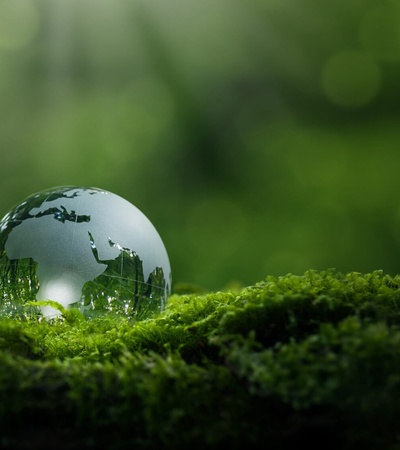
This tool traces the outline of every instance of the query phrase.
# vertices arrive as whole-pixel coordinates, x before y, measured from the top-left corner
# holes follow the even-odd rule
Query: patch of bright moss
[[[232,448],[268,448],[281,449],[296,445],[319,445],[325,449],[399,449],[398,420],[400,409],[400,276],[393,277],[378,271],[368,274],[352,273],[344,274],[329,270],[324,272],[310,271],[301,276],[269,277],[253,286],[225,292],[174,294],[161,314],[140,322],[133,322],[117,316],[85,320],[78,314],[65,310],[62,320],[52,321],[0,319],[0,445],[6,449],[79,448],[140,449]]]

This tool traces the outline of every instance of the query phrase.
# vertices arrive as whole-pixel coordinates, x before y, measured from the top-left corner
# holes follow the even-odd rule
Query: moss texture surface
[[[84,319],[72,311],[66,312],[62,320],[52,323],[44,321],[0,319],[0,447],[6,449],[84,448],[135,449],[240,448],[263,448],[280,449],[315,444],[325,449],[400,449],[400,276],[393,277],[379,271],[367,274],[353,273],[344,274],[329,270],[324,272],[310,271],[301,276],[268,277],[255,285],[240,290],[202,294],[173,294],[163,313],[141,322],[132,323],[123,318]]]

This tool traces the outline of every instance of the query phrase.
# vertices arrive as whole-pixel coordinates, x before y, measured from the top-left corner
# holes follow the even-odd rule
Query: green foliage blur
[[[397,275],[400,265],[400,182],[399,81],[400,69],[400,0],[0,0],[0,216],[31,193],[57,185],[99,186],[122,196],[140,208],[156,226],[170,254],[173,284],[192,283],[208,290],[253,284],[269,275],[298,274],[310,269],[368,272],[377,269]]]

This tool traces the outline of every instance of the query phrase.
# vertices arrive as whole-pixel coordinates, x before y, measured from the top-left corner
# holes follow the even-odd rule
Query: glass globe
[[[46,305],[36,308],[33,302],[52,300],[67,308],[78,308],[87,318],[113,313],[141,320],[164,308],[171,287],[171,269],[166,249],[157,231],[147,217],[136,207],[118,195],[98,188],[63,186],[36,193],[27,198],[8,212],[0,222],[0,315],[10,317],[34,312],[50,319],[61,314],[59,309]]]

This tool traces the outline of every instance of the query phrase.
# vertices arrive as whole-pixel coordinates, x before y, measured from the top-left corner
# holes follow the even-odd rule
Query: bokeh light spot
[[[25,46],[33,39],[37,32],[39,27],[39,15],[35,7],[31,1],[23,0],[0,0],[0,48],[11,49],[16,49]]]
[[[372,10],[367,13],[360,25],[359,34],[360,41],[366,50],[376,57],[385,60],[396,60],[400,58],[400,9],[387,5]]]
[[[356,108],[364,106],[371,102],[378,93],[381,86],[381,72],[379,67],[373,57],[365,53],[357,51],[343,51],[333,55],[326,63],[323,68],[321,76],[321,81],[323,90],[327,98],[333,103],[339,106],[347,108]]]

